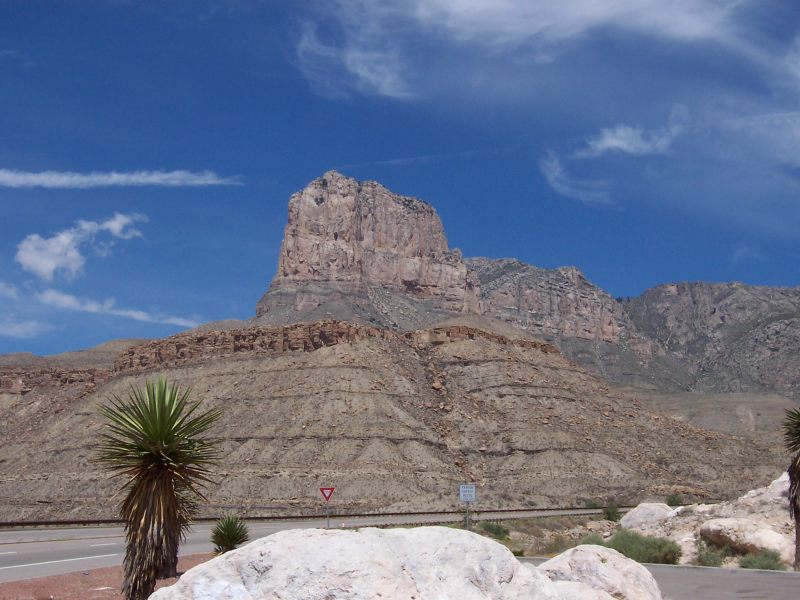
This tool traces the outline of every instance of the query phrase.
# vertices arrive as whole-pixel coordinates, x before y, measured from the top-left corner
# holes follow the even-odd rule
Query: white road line
[[[14,551],[8,551],[6,552],[0,552],[0,555],[8,555],[15,554],[18,552]]]
[[[8,566],[4,567],[0,567],[0,570],[10,569],[15,568],[19,568],[51,564],[91,559],[108,557],[117,556],[117,554],[108,554],[104,555],[100,555],[59,560],[25,564]]]
[[[110,543],[105,543],[95,544],[91,544],[90,547],[96,547],[105,546],[118,545],[118,543],[117,542],[114,542]]]

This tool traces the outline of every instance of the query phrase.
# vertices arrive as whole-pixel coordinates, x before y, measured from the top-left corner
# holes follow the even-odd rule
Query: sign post
[[[330,507],[329,502],[332,497],[336,487],[320,487],[319,489],[325,501],[326,515],[326,529],[330,529]]]
[[[470,505],[476,501],[476,484],[463,484],[459,486],[459,498],[461,502],[465,504],[465,526],[468,531],[471,527],[470,519]]]

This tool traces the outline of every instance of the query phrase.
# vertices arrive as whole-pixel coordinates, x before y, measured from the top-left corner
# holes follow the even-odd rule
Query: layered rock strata
[[[129,349],[88,389],[85,380],[64,384],[60,378],[25,380],[26,393],[5,394],[0,421],[0,520],[113,517],[117,485],[94,463],[95,444],[103,426],[97,406],[157,375],[193,388],[194,397],[209,408],[221,407],[224,416],[212,432],[222,441],[223,459],[203,514],[216,515],[230,509],[246,516],[319,512],[319,486],[336,485],[335,511],[457,510],[457,484],[475,480],[484,509],[579,505],[589,499],[631,503],[644,494],[661,495],[677,490],[687,496],[713,498],[753,487],[770,476],[783,460],[772,448],[720,433],[700,430],[663,414],[655,413],[569,362],[549,344],[456,325],[413,332],[396,332],[339,322],[324,323],[183,335]]]

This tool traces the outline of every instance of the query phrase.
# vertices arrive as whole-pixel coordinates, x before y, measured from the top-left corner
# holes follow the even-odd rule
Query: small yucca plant
[[[230,514],[218,520],[211,534],[211,541],[214,546],[214,553],[221,554],[235,549],[239,546],[249,541],[249,534],[247,526],[238,516]]]

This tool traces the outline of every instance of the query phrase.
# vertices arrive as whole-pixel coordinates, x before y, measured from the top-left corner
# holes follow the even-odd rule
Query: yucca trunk
[[[182,513],[179,496],[174,487],[171,473],[153,472],[151,476],[135,483],[122,505],[122,512],[126,522],[126,536],[125,581],[123,587],[123,592],[128,600],[146,600],[153,591],[160,573],[177,562],[177,554],[181,537],[181,525],[186,519]]]
[[[789,490],[788,497],[790,513],[794,522],[795,528],[795,547],[794,570],[800,570],[800,451],[793,458],[788,468],[789,480]]]

